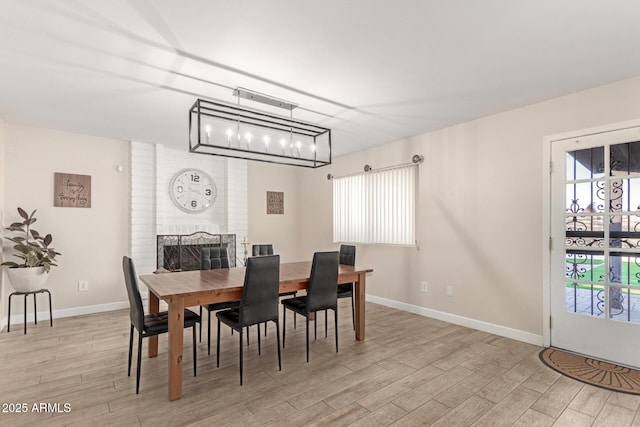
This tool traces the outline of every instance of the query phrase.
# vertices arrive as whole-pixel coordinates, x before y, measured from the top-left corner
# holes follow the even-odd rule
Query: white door
[[[640,367],[640,127],[552,142],[551,215],[551,346],[630,366]]]

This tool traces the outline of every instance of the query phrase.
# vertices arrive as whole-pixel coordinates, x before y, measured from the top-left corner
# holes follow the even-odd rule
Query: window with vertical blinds
[[[333,242],[348,242],[357,243],[411,245],[415,245],[415,226],[417,165],[409,165],[338,178],[333,178]]]

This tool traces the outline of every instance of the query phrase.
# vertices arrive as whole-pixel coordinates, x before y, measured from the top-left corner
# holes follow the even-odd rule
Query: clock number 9
[[[190,202],[192,208],[196,208],[197,206],[197,202],[194,200],[192,200],[191,203]]]
[[[205,191],[205,195],[207,196],[211,196],[212,192],[211,189],[206,189]]]
[[[200,180],[200,176],[195,174],[191,174],[191,181],[194,182],[199,182]]]

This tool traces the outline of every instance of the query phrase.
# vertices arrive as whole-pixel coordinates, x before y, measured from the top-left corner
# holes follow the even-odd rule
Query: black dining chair
[[[279,255],[268,255],[270,256],[252,257],[247,260],[243,291],[239,307],[217,312],[217,364],[219,368],[220,354],[220,324],[224,323],[239,333],[239,350],[240,384],[243,385],[243,329],[252,325],[258,325],[258,354],[261,355],[260,334],[260,323],[272,321],[276,324],[278,359],[279,368],[281,371],[281,353],[280,346],[278,296],[280,260]]]
[[[273,255],[274,251],[273,244],[253,244],[252,247],[252,256],[258,256]],[[287,296],[294,296],[298,295],[296,291],[292,291],[279,294],[280,297]],[[265,322],[264,334],[266,337],[267,333],[267,326]],[[294,329],[296,325],[295,313],[294,316]]]
[[[254,256],[258,256],[273,255],[274,253],[273,245],[271,244],[255,244],[253,245],[252,246],[252,255]]]
[[[230,268],[228,253],[227,247],[207,247],[205,248],[201,248],[201,270]],[[207,317],[208,321],[207,325],[208,329],[207,334],[207,345],[208,355],[210,355],[211,339],[211,312],[232,308],[237,308],[239,304],[239,301],[229,301],[227,302],[211,303],[200,307],[200,315],[202,318],[202,313],[203,307],[207,310]],[[202,327],[200,327],[200,342],[202,339]]]
[[[141,355],[142,339],[154,336],[168,332],[168,312],[165,311],[157,313],[145,315],[136,275],[134,264],[131,258],[123,255],[122,265],[128,296],[130,307],[129,311],[131,324],[128,360],[128,376],[130,376],[131,370],[133,343],[133,337],[134,327],[138,332],[138,346],[136,380],[136,394],[139,393],[140,376],[141,366]],[[184,328],[192,327],[193,340],[193,362],[194,376],[196,376],[196,326],[200,321],[200,316],[190,310],[184,309]]]
[[[337,288],[339,261],[339,252],[319,252],[315,253],[313,258],[307,295],[282,300],[283,307],[283,349],[285,345],[286,327],[286,317],[284,313],[287,309],[291,310],[295,313],[305,316],[306,320],[306,351],[307,363],[309,360],[309,314],[316,313],[317,320],[317,312],[330,309],[334,310],[335,328],[336,352],[338,352],[338,327]],[[314,328],[317,321],[314,321]]]
[[[353,329],[355,330],[355,309],[353,289],[353,283],[338,284],[337,299],[346,298],[351,298],[352,320]],[[339,255],[339,264],[354,266],[355,262],[356,247],[352,245],[343,245],[340,246]],[[328,327],[327,323],[327,310],[325,310],[325,339],[327,336],[327,331]]]
[[[352,245],[341,245],[339,253],[339,264],[354,266],[355,265],[356,247]],[[353,327],[355,331],[355,310],[353,288],[353,283],[349,283],[347,284],[342,284],[338,285],[337,297],[338,299],[345,298],[351,298],[352,318]],[[326,334],[326,319],[325,321],[325,336]]]

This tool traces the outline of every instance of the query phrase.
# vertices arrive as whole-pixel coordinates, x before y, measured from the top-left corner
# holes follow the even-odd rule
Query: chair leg
[[[286,308],[283,304],[283,325],[282,344],[282,348],[286,347],[285,346],[286,328]]]
[[[307,313],[306,320],[306,358],[307,364],[309,361],[309,317]]]
[[[280,371],[282,370],[281,359],[280,337],[279,328],[279,321],[280,320],[276,319],[274,321],[276,325],[277,342],[278,360],[279,369]]]
[[[317,340],[317,316],[318,312],[315,312],[314,315],[314,341]]]
[[[210,350],[211,342],[210,344],[211,338],[210,336],[211,332],[211,325],[210,327],[211,319],[211,311],[208,310],[208,319],[207,326],[208,328],[207,335],[208,355],[210,355]],[[218,336],[219,334],[219,329],[220,329],[218,325]],[[219,320],[218,323],[219,325]]]
[[[337,305],[336,303],[336,308],[334,309],[335,327],[335,331],[336,349],[336,353],[338,353],[338,314]]]
[[[247,342],[247,346],[251,345],[250,344],[250,340],[249,335],[250,337],[250,330],[248,325],[246,328]]]
[[[215,366],[219,367],[220,355],[220,327],[221,323],[219,317],[217,320],[217,338],[216,353],[217,357],[216,362],[217,360],[217,365]]]
[[[240,385],[243,385],[243,332],[242,328],[240,328],[239,333],[239,351],[240,379]],[[248,336],[248,331],[247,334]]]
[[[264,335],[266,338],[267,334],[267,326],[268,322],[264,322]]]
[[[130,332],[129,348],[128,359],[128,376],[130,376],[132,357],[133,335],[134,329],[134,327],[135,326],[131,325]]]
[[[199,338],[199,342],[202,342],[202,322],[200,325]],[[202,311],[203,309],[201,305],[199,308],[199,311],[200,319],[202,319]]]
[[[327,325],[328,323],[327,318],[328,314],[328,310],[325,309],[325,338],[327,338],[328,334],[328,329]]]
[[[257,331],[258,349],[258,355],[261,355],[261,351],[260,330],[260,323],[259,323],[255,326],[257,326]]]
[[[196,323],[194,323],[193,328],[193,334],[192,332],[193,338],[193,362],[194,376],[197,376],[197,369],[196,371],[197,365],[196,345]]]
[[[141,368],[141,356],[142,338],[143,338],[141,333],[138,333],[138,347],[137,360],[136,381],[136,394],[139,394],[140,374]]]

